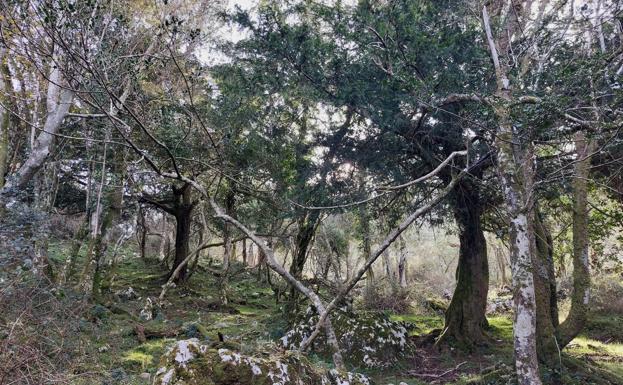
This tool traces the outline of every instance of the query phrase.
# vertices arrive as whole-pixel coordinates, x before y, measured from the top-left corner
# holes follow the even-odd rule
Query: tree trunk
[[[147,228],[145,214],[143,207],[139,203],[138,207],[137,220],[137,232],[139,248],[141,259],[146,259],[146,247],[148,230]]]
[[[459,257],[456,273],[457,284],[450,304],[446,312],[444,330],[441,340],[448,338],[457,342],[462,346],[469,349],[474,346],[485,344],[487,339],[484,329],[488,324],[485,316],[489,281],[489,277],[486,240],[481,225],[482,208],[479,202],[479,192],[476,187],[467,183],[460,183],[455,190],[453,199],[454,213],[459,229],[460,246]]]
[[[190,250],[190,239],[192,218],[191,211],[187,208],[182,208],[175,214],[176,222],[175,249],[175,255],[172,266],[167,278],[169,278],[180,264],[184,261]],[[179,283],[185,281],[187,272],[187,268],[185,265],[179,272],[178,276],[174,280],[175,283]]]
[[[535,234],[536,252],[533,256],[533,271],[535,287],[537,317],[536,321],[537,343],[538,354],[540,361],[551,367],[555,367],[558,360],[558,348],[555,336],[555,329],[558,324],[558,311],[556,293],[556,284],[554,272],[553,255],[553,247],[551,235],[540,217],[538,210],[535,210],[534,217]]]
[[[34,175],[44,164],[51,151],[55,136],[68,112],[73,100],[73,92],[64,87],[65,82],[62,77],[60,70],[56,65],[50,70],[46,102],[47,113],[42,132],[37,137],[31,152],[29,156],[12,178],[8,180],[3,189],[13,188],[22,189],[27,185]]]
[[[532,270],[532,256],[535,251],[534,229],[532,213],[534,167],[535,163],[530,133],[527,133],[528,138],[516,134],[511,117],[510,105],[513,101],[508,64],[499,60],[498,48],[505,54],[509,49],[513,21],[505,20],[506,25],[496,42],[491,27],[491,22],[486,3],[482,9],[482,23],[495,72],[496,84],[496,102],[492,105],[497,121],[498,128],[494,143],[497,152],[497,173],[504,195],[505,206],[508,214],[509,234],[514,306],[514,318],[513,323],[515,366],[518,385],[541,385],[537,355],[536,330],[536,305],[534,281]]]
[[[230,265],[233,255],[235,249],[232,244],[232,226],[227,222],[223,224],[223,237],[224,247],[221,272],[218,281],[220,296],[220,300],[223,305],[228,305],[228,284]],[[227,214],[233,218],[236,218],[235,211],[235,190],[229,189],[225,199],[225,209]]]
[[[89,234],[89,223],[90,213],[88,210],[78,230],[74,235],[69,255],[66,259],[57,283],[61,286],[72,279],[75,274],[76,266],[80,250],[82,246]]]
[[[295,249],[293,253],[293,258],[289,272],[295,279],[299,280],[302,276],[305,264],[307,259],[309,248],[312,243],[315,233],[319,223],[319,213],[317,210],[305,213],[299,222],[298,232],[296,238]],[[290,294],[285,307],[285,312],[287,316],[294,316],[298,310],[299,304],[299,292],[293,285],[290,289]]]
[[[573,291],[571,299],[571,309],[566,319],[561,323],[557,333],[560,346],[564,347],[576,337],[583,328],[587,320],[589,306],[591,281],[590,276],[588,222],[588,181],[590,166],[590,158],[593,146],[583,131],[577,131],[575,138],[576,151],[578,156],[574,166],[574,172],[572,184],[573,204]]]
[[[364,261],[368,259],[371,253],[372,237],[370,229],[370,218],[368,214],[368,208],[363,205],[359,209],[359,216],[361,231],[362,242],[361,247]],[[374,297],[375,291],[375,277],[373,267],[371,266],[366,273],[366,284],[364,294],[364,298],[366,302],[371,303]],[[330,261],[330,256],[327,257]],[[328,267],[327,269],[327,276],[328,274]],[[336,257],[340,257],[337,254]]]
[[[407,258],[406,243],[403,237],[401,235],[399,238],[399,253],[398,270],[398,274],[399,284],[401,288],[407,288]]]
[[[107,247],[107,236],[109,231],[117,222],[121,215],[123,203],[125,177],[126,173],[125,160],[126,150],[117,150],[115,157],[114,162],[111,168],[112,186],[109,191],[108,195],[106,211],[94,241],[93,250],[93,261],[94,269],[92,281],[91,294],[92,299],[96,302],[101,301],[102,297],[103,267],[103,257]]]
[[[186,280],[187,276],[187,264],[183,263],[190,251],[190,244],[192,220],[192,212],[197,202],[192,202],[191,189],[189,183],[184,183],[179,189],[175,185],[171,185],[172,193],[172,197],[162,200],[158,200],[147,197],[143,197],[144,201],[152,204],[175,217],[176,221],[175,248],[173,262],[169,272],[166,278],[168,282],[173,277],[173,282],[177,284]],[[168,265],[168,253],[164,263]],[[168,239],[166,229],[163,235]],[[166,228],[166,218],[164,218],[164,225]],[[181,266],[180,270],[177,266]]]
[[[7,174],[9,153],[9,131],[10,113],[8,109],[9,107],[9,98],[4,95],[9,93],[9,72],[7,62],[6,51],[4,48],[0,48],[0,102],[3,104],[0,107],[0,188],[1,190],[5,183],[5,175]]]

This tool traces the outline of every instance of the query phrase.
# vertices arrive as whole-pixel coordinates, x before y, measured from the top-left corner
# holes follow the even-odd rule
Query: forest
[[[611,0],[0,0],[0,385],[462,385],[623,384],[623,1]]]

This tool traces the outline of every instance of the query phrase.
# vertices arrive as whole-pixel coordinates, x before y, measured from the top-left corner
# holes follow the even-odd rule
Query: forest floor
[[[268,284],[258,283],[256,274],[249,271],[241,271],[230,279],[230,305],[217,306],[217,282],[212,274],[198,269],[187,285],[170,290],[166,297],[167,305],[156,319],[146,323],[137,318],[147,297],[158,297],[163,281],[163,268],[158,262],[131,258],[119,264],[111,292],[133,288],[139,298],[124,300],[90,308],[87,315],[79,320],[79,333],[71,338],[71,348],[79,359],[75,361],[72,370],[76,375],[73,384],[150,384],[149,378],[159,367],[160,356],[176,338],[186,338],[195,331],[209,338],[223,338],[248,351],[276,348],[274,341],[284,333],[287,327]],[[512,353],[512,323],[508,314],[489,318],[491,335],[494,341],[489,347],[467,354],[451,348],[440,350],[430,345],[418,347],[413,357],[404,360],[390,370],[363,372],[380,384],[502,384],[511,383]],[[570,345],[560,357],[566,369],[566,383],[623,384],[623,314],[606,316],[593,315],[587,330]],[[442,314],[403,314],[391,317],[415,325],[412,334],[414,339],[444,325]],[[143,324],[151,331],[162,335],[139,341],[136,331],[136,324]],[[312,361],[324,366],[330,365],[319,357],[312,356]],[[59,249],[56,262],[61,263],[61,254]]]

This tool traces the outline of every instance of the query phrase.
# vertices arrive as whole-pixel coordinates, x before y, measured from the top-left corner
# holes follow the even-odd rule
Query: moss
[[[494,337],[495,338],[505,340],[512,340],[513,336],[513,327],[512,320],[507,317],[501,316],[497,316],[493,317],[488,317],[489,329]]]
[[[434,298],[430,297],[431,298],[426,298],[425,303],[426,306],[432,310],[439,313],[445,313],[448,308],[448,302],[438,298]]]
[[[395,321],[401,322],[406,325],[409,330],[410,330],[410,334],[414,334],[421,335],[428,334],[436,329],[442,329],[444,325],[444,321],[443,317],[439,316],[435,316],[412,314],[402,314],[398,315],[392,315],[390,318]]]
[[[123,359],[124,363],[128,364],[127,367],[132,368],[137,368],[144,369],[149,366],[153,363],[154,359],[153,355],[145,353],[138,351],[132,351],[125,354]]]

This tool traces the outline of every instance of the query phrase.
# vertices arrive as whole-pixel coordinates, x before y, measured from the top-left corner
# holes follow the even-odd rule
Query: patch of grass
[[[604,343],[597,340],[591,339],[584,336],[578,336],[568,346],[566,350],[573,355],[589,355],[608,356],[618,358],[623,362],[623,344],[617,343]]]
[[[493,337],[498,340],[508,341],[512,341],[513,335],[513,328],[512,321],[510,318],[502,316],[495,316],[489,317],[487,319],[489,323],[489,329]]]
[[[604,342],[614,342],[623,343],[623,314],[607,314],[609,315],[599,314],[591,314],[587,326],[581,335]]]

